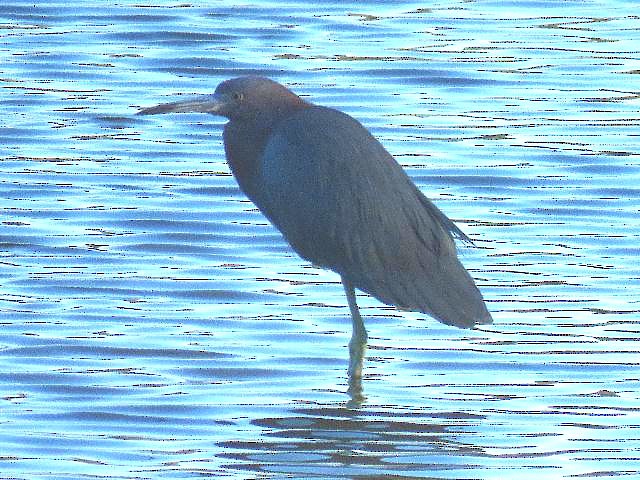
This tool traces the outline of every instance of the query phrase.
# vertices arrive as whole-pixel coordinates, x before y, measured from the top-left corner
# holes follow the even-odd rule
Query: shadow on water
[[[469,470],[472,456],[484,455],[481,448],[457,439],[465,435],[464,428],[474,431],[474,426],[483,420],[484,416],[462,412],[439,412],[431,415],[424,412],[391,412],[383,406],[362,409],[345,406],[317,405],[292,409],[288,417],[255,419],[252,423],[268,432],[256,441],[227,441],[219,444],[226,451],[219,456],[235,462],[224,468],[250,471],[255,473],[328,478],[376,478],[381,475],[387,478],[406,478],[414,476],[435,475],[443,471]]]

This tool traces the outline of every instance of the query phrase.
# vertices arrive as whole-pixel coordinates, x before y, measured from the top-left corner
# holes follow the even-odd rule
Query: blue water
[[[213,2],[93,3],[79,6],[55,2],[8,2],[0,10],[0,479],[122,478],[382,478],[505,479],[640,477],[640,258],[640,82],[640,34],[636,2],[320,2]],[[271,76],[311,101],[346,111],[364,123],[405,168],[424,192],[475,241],[477,248],[460,247],[461,258],[482,290],[496,323],[473,331],[456,330],[417,313],[397,311],[361,294],[358,300],[370,334],[360,402],[347,395],[349,313],[338,276],[301,261],[238,189],[225,162],[221,139],[222,119],[205,115],[133,116],[139,108],[213,90],[223,79],[250,73]]]

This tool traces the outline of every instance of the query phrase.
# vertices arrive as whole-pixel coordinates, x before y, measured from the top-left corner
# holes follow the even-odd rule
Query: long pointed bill
[[[204,113],[219,114],[221,109],[224,107],[226,100],[224,96],[219,94],[213,94],[193,98],[191,99],[177,102],[162,104],[140,110],[136,115],[147,115],[171,113]]]

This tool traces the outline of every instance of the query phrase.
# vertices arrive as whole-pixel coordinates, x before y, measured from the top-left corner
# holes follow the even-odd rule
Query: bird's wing
[[[264,188],[256,200],[259,206],[301,256],[316,264],[334,270],[349,279],[356,287],[369,293],[385,303],[430,314],[445,323],[468,327],[485,322],[488,315],[480,294],[471,278],[458,260],[452,235],[468,240],[466,236],[418,190],[400,166],[374,137],[356,120],[333,109],[312,106],[277,125],[263,153],[259,178]]]

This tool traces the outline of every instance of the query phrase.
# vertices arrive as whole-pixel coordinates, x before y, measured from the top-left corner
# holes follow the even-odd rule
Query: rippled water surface
[[[4,2],[0,13],[0,479],[117,478],[382,478],[492,479],[640,477],[640,248],[640,19],[635,1],[320,2],[174,2],[159,0],[153,3]],[[397,311],[361,294],[358,298],[371,335],[362,383],[364,400],[354,401],[347,393],[349,313],[338,276],[302,262],[239,190],[225,163],[221,140],[222,119],[201,114],[134,117],[138,108],[212,90],[222,80],[250,72],[270,76],[317,103],[342,109],[362,121],[398,159],[422,190],[476,242],[477,248],[461,247],[461,257],[485,295],[496,323],[473,331],[452,329],[416,313]]]

